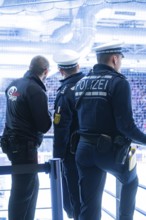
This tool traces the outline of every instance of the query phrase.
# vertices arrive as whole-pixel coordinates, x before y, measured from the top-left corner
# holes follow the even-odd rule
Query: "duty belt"
[[[95,145],[95,147],[99,153],[107,153],[112,150],[113,150],[112,143],[112,138],[110,136],[103,134],[98,134],[100,135],[92,136],[81,136],[80,139],[82,141],[86,142],[86,141],[91,143],[91,144]]]
[[[97,134],[96,136],[90,135],[80,135],[80,141],[89,141],[94,144],[94,143],[98,142],[97,141],[101,136],[106,137],[110,139],[113,139],[111,137],[105,134]]]

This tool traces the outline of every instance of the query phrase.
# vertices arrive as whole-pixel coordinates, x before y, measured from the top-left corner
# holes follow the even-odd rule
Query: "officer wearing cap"
[[[90,74],[79,81],[75,86],[76,107],[78,114],[80,139],[77,148],[76,155],[76,159],[79,176],[79,181],[81,196],[81,212],[79,218],[81,220],[101,220],[101,208],[102,196],[107,172],[115,176],[122,184],[120,201],[119,214],[116,219],[121,220],[132,220],[135,207],[135,200],[138,184],[138,180],[136,170],[136,164],[131,161],[129,155],[131,153],[131,149],[130,145],[132,141],[139,143],[146,144],[146,135],[139,130],[134,121],[132,113],[130,86],[125,76],[120,73],[121,62],[123,58],[124,44],[117,42],[113,42],[108,44],[102,45],[96,48],[96,52],[98,64],[94,65],[93,70]]]
[[[84,76],[82,72],[79,72],[79,66],[78,62],[79,58],[79,54],[74,51],[70,50],[63,50],[54,56],[54,60],[58,65],[59,70],[63,78],[61,81],[61,85],[58,89],[57,96],[55,102],[54,125],[54,133],[53,156],[62,159],[62,170],[63,196],[64,208],[67,213],[69,218],[73,218],[77,220],[80,212],[80,201],[79,196],[78,177],[77,168],[75,162],[75,156],[71,152],[71,138],[78,128],[77,114],[75,110],[75,99],[74,88],[76,83]]]

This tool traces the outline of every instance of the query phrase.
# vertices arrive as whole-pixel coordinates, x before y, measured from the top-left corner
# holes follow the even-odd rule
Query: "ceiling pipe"
[[[85,49],[85,48],[90,47],[90,51],[93,44],[93,41],[99,43],[104,43],[113,40],[120,40],[125,42],[125,44],[133,44],[146,45],[146,29],[144,28],[128,28],[124,27],[120,28],[116,27],[99,27],[98,25],[98,21],[95,17],[95,15],[99,13],[106,8],[108,9],[109,8],[112,12],[110,17],[115,16],[116,18],[116,12],[115,15],[114,16],[114,11],[115,12],[121,11],[124,12],[122,16],[121,14],[121,20],[123,17],[123,21],[125,16],[124,14],[129,14],[127,13],[131,12],[129,16],[129,22],[131,18],[133,21],[135,16],[133,12],[137,12],[137,15],[141,16],[140,15],[140,9],[143,13],[143,4],[135,3],[130,2],[132,3],[131,4],[127,4],[126,6],[120,3],[118,4],[113,4],[109,3],[85,7],[81,7],[78,12],[77,16],[76,16],[74,25],[73,26],[74,29],[72,38],[68,43],[64,44],[61,43],[57,45],[57,48],[67,47],[73,49],[74,49],[80,52]],[[63,28],[60,28],[60,33],[63,33]],[[103,20],[105,15],[103,13]],[[50,45],[53,46],[54,48],[54,45]]]
[[[27,51],[30,51],[36,53],[36,49],[38,53],[47,53],[52,54],[57,52],[63,48],[71,49],[75,50],[80,53],[82,53],[86,51],[86,53],[90,51],[93,44],[95,34],[96,30],[94,22],[95,18],[93,19],[92,15],[88,16],[88,19],[84,19],[84,17],[80,17],[80,13],[84,13],[84,9],[79,10],[79,11],[76,9],[72,9],[72,13],[73,14],[69,15],[73,17],[72,21],[66,26],[66,24],[55,31],[55,37],[54,39],[53,34],[50,38],[48,35],[48,41],[46,42],[42,42],[40,36],[40,41],[34,42],[30,40],[31,41],[25,41],[21,41],[21,37],[17,36],[16,42],[13,37],[9,40],[4,41],[0,40],[0,51],[3,52],[15,52],[15,51],[19,53]],[[68,34],[72,34],[72,38],[65,42],[65,43],[59,41],[62,40],[63,34],[67,35]],[[33,41],[33,32],[31,38]],[[43,33],[45,34],[43,31],[42,35],[43,37]]]
[[[95,18],[95,14],[101,11],[100,10],[105,8],[105,6],[111,8],[111,4],[103,4],[91,6],[86,6],[82,7],[78,10],[77,15],[73,17],[73,22],[70,23],[68,28],[65,29],[65,34],[72,32],[72,38],[67,42],[63,43],[59,42],[59,39],[62,39],[64,32],[64,27],[61,27],[58,32],[56,30],[56,34],[55,41],[53,38],[48,40],[48,42],[43,42],[38,40],[37,42],[25,41],[13,41],[15,40],[7,41],[0,41],[0,52],[6,56],[8,54],[14,56],[14,52],[16,57],[20,54],[26,54],[26,56],[30,55],[39,54],[51,55],[54,53],[56,53],[63,48],[74,49],[80,53],[83,53],[85,57],[90,51],[92,46],[95,39],[98,44],[103,42],[113,40],[113,38],[120,38],[121,41],[125,40],[126,45],[128,43],[134,44],[146,45],[146,42],[144,42],[144,37],[146,40],[146,33],[145,29],[121,28],[98,27],[95,25],[98,24],[98,20]],[[142,7],[138,5],[140,4],[135,4],[131,3],[131,4],[124,6],[121,4],[112,5],[112,10],[114,11],[119,10],[117,11],[124,10],[132,10],[132,6],[135,7],[133,10],[138,10]],[[131,60],[135,59],[138,63],[141,59],[140,50],[138,55],[136,50],[136,53],[132,53],[128,59]],[[96,29],[96,39],[94,38]],[[78,9],[72,9],[72,11],[77,10]],[[132,62],[131,66],[135,65]],[[104,14],[103,17],[104,19]],[[9,59],[8,62],[9,64]]]
[[[120,38],[124,39],[129,42],[133,37],[133,44],[138,43],[143,45],[143,41],[141,41],[141,35],[144,38],[146,35],[145,29],[137,29],[117,28],[117,29],[105,27],[104,28],[96,27],[97,20],[95,19],[95,15],[102,9],[106,6],[111,8],[111,4],[107,4],[103,4],[79,8],[78,12],[76,17],[74,17],[73,22],[69,24],[71,27],[66,30],[66,34],[70,34],[70,29],[72,32],[72,38],[68,42],[62,43],[56,40],[48,40],[48,42],[30,42],[26,41],[21,42],[12,40],[13,41],[0,41],[0,52],[6,53],[7,52],[12,53],[14,52],[23,53],[23,52],[35,54],[37,53],[50,54],[56,53],[63,48],[73,49],[83,54],[85,50],[86,55],[90,51],[92,46],[95,39],[95,30],[96,32],[96,39],[97,43],[102,43],[106,41],[110,41],[110,38]],[[142,7],[137,4],[131,4],[126,7],[119,3],[120,4],[112,4],[112,10],[128,10],[133,6],[135,10],[136,10]],[[56,39],[60,39],[61,36],[64,32],[64,27],[62,27],[57,33]],[[71,10],[74,12],[74,9]],[[7,1],[9,0],[4,0]],[[104,14],[103,17],[104,19]]]

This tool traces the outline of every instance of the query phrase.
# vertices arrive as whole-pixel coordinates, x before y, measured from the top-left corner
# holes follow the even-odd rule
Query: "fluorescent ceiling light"
[[[140,42],[144,45],[146,45],[146,31],[144,30],[138,30],[134,29],[133,31],[128,30],[123,28],[122,30],[119,28],[112,29],[106,28],[101,28],[98,30],[97,28],[97,34],[95,36],[95,42],[102,43],[109,42],[115,40],[119,40],[125,42],[125,44],[140,44]]]
[[[97,24],[98,22],[98,20],[107,18],[108,19],[116,19],[121,20],[119,19],[125,20],[129,20],[127,21],[134,20],[144,20],[146,21],[145,11],[145,7],[141,8],[135,6],[131,7],[129,4],[129,6],[127,5],[125,9],[125,6],[121,5],[120,6],[119,8],[119,4],[117,5],[109,8],[105,8],[98,11],[100,12],[96,13],[95,17],[97,20]]]

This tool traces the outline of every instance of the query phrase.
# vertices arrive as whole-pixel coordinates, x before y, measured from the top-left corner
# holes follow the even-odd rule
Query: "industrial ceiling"
[[[40,0],[0,0],[0,75],[13,73],[24,71],[29,64],[31,58],[35,55],[41,54],[47,56],[52,67],[52,74],[55,70],[55,65],[52,60],[52,55],[60,50],[64,48],[73,49],[79,52],[81,56],[80,62],[80,66],[91,66],[96,63],[96,59],[94,49],[97,45],[114,40],[119,40],[125,43],[125,47],[127,48],[127,52],[123,61],[123,66],[126,68],[131,68],[146,69],[146,18],[145,14],[146,8],[146,0],[126,0],[54,0],[50,1]]]

